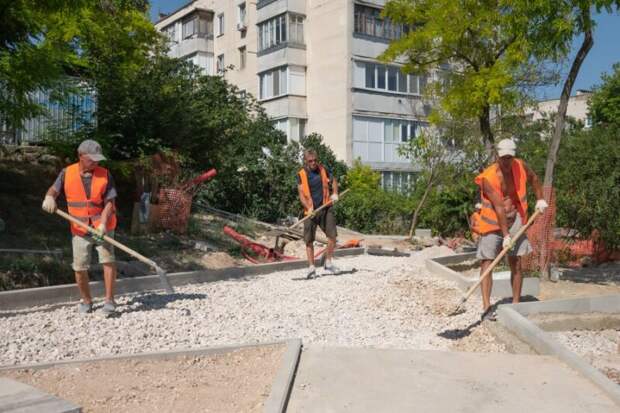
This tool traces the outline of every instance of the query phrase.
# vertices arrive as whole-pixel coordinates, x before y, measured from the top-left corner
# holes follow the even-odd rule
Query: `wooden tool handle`
[[[326,208],[334,204],[335,202],[331,200],[327,203],[322,205],[307,216],[300,220],[296,223],[288,227],[286,230],[290,230],[298,226],[308,220],[314,217],[317,213]],[[339,194],[339,198],[343,196],[348,192],[350,191],[350,188],[343,191],[343,192]]]
[[[160,269],[155,262],[124,245],[112,238],[104,234],[102,238],[108,243],[116,247],[139,260],[155,269],[156,271]],[[59,209],[56,209],[56,214],[73,223],[85,229],[90,233],[96,236],[102,235],[95,229],[86,224],[67,213]]]
[[[512,239],[510,244],[500,252],[500,254],[494,259],[490,265],[480,277],[480,278],[467,292],[464,296],[461,302],[462,303],[467,300],[483,281],[491,273],[494,268],[503,258],[510,250],[519,239],[526,231],[531,225],[541,212],[537,209],[532,215],[527,222],[515,235]]]

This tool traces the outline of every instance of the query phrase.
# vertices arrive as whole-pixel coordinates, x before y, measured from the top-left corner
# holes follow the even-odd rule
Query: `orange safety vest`
[[[95,228],[100,224],[101,216],[104,206],[104,196],[108,181],[108,171],[104,168],[97,165],[92,172],[92,176],[90,198],[86,198],[86,194],[79,170],[79,163],[75,163],[67,167],[65,173],[64,188],[69,214],[83,222]],[[115,229],[117,221],[114,210],[110,216],[106,225],[106,231],[111,231]],[[71,230],[72,234],[82,236],[86,235],[87,231],[78,225],[71,223]]]
[[[497,231],[500,231],[497,215],[490,200],[483,191],[483,179],[485,179],[498,194],[504,200],[504,195],[501,188],[501,183],[498,174],[499,165],[495,162],[475,178],[475,183],[480,186],[482,201],[482,207],[480,213],[480,234],[484,234]],[[526,192],[527,174],[522,160],[515,158],[512,163],[512,173],[514,181],[514,185],[518,198],[518,202],[516,206],[518,213],[521,215],[523,223],[527,221],[527,201]]]
[[[319,165],[318,167],[320,172],[322,182],[323,198],[323,203],[324,205],[330,201],[329,192],[329,178],[326,170],[323,166]],[[298,173],[302,187],[302,192],[305,198],[312,204],[312,197],[311,195],[308,177],[305,168],[302,168]],[[304,214],[307,215],[308,214],[308,210],[304,206]]]
[[[480,212],[474,212],[470,217],[470,228],[473,233],[480,234],[481,217]]]

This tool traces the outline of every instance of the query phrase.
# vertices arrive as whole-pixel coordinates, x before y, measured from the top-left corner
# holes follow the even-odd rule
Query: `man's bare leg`
[[[491,305],[490,300],[492,288],[493,281],[492,277],[492,273],[485,277],[481,284],[481,288],[483,307],[483,311],[486,311]],[[490,260],[481,260],[480,276],[482,275],[490,265],[492,261]]]
[[[306,244],[306,249],[307,259],[309,266],[314,266],[314,249],[313,242]]]
[[[75,271],[76,284],[77,284],[81,297],[83,302],[87,304],[92,304],[92,298],[90,292],[88,271]]]
[[[105,299],[108,303],[114,301],[114,290],[117,274],[116,263],[107,263],[103,265],[105,292]]]
[[[333,257],[336,244],[336,239],[334,238],[329,238],[328,241],[326,253],[326,262],[332,263],[331,262],[333,258]]]
[[[513,296],[513,303],[519,303],[521,295],[522,287],[522,281],[523,283],[521,268],[521,262],[520,257],[516,256],[509,256],[508,259],[510,267],[511,273],[511,281]]]

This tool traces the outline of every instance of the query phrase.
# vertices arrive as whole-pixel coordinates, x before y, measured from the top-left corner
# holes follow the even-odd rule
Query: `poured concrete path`
[[[619,412],[620,408],[594,385],[564,364],[553,358],[545,356],[458,352],[304,347],[287,410],[288,413],[377,412],[500,412],[504,413],[543,412]]]

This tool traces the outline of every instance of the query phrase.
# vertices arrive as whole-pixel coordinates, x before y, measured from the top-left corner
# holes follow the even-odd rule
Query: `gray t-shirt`
[[[117,193],[112,175],[108,171],[108,181],[104,195],[104,203],[116,198],[117,197]],[[53,185],[54,190],[59,194],[64,193],[64,183],[66,171],[65,167],[59,174],[56,180]],[[91,185],[92,179],[92,174],[86,174],[84,175],[80,175],[84,187],[85,193],[87,198],[90,198]]]

